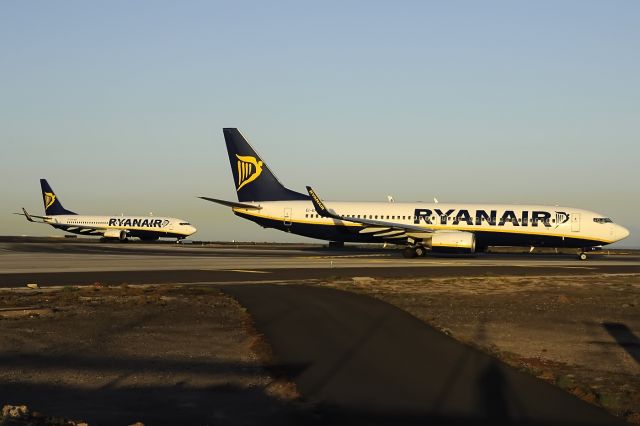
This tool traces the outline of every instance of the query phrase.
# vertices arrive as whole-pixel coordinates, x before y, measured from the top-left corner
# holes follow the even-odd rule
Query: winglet
[[[320,198],[310,186],[306,186],[307,192],[308,192],[315,209],[318,214],[322,217],[337,218],[340,217],[329,212]]]
[[[24,213],[24,215],[29,222],[35,222],[31,216],[26,210],[24,207],[22,209]]]

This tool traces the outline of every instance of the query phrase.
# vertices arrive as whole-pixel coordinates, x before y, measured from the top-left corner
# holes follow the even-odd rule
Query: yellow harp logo
[[[246,185],[252,182],[258,178],[262,172],[263,162],[258,160],[254,157],[250,156],[240,156],[236,154],[237,159],[238,177],[237,192]]]
[[[54,194],[50,192],[45,192],[44,195],[45,209],[49,208],[55,202],[56,198],[55,194]]]

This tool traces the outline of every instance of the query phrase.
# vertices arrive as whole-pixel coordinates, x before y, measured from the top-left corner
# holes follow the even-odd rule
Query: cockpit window
[[[190,225],[190,223],[186,222],[182,222],[178,224],[182,225]]]
[[[608,218],[593,218],[594,222],[603,224],[606,223],[613,223],[612,219]]]

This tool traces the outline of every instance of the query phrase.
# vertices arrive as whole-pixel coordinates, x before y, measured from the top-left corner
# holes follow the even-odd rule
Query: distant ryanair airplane
[[[226,127],[223,131],[239,202],[228,201],[206,197],[200,198],[230,207],[237,216],[250,220],[266,228],[273,228],[303,236],[331,241],[333,246],[347,242],[370,243],[390,243],[405,246],[404,257],[422,256],[428,252],[470,253],[485,250],[488,246],[563,247],[576,248],[580,259],[585,260],[587,252],[598,246],[609,244],[626,238],[630,232],[603,215],[578,208],[539,205],[415,203],[347,202],[325,202],[308,186],[306,194],[293,191],[283,186],[237,129]]]
[[[40,180],[46,216],[39,216],[31,215],[23,208],[23,213],[15,213],[25,216],[28,221],[46,223],[57,229],[77,234],[99,236],[109,239],[117,239],[124,242],[130,237],[136,237],[146,241],[152,241],[161,238],[174,238],[180,241],[196,232],[196,228],[186,221],[181,219],[151,216],[142,217],[138,216],[93,216],[79,215],[64,208],[59,199],[45,179]]]

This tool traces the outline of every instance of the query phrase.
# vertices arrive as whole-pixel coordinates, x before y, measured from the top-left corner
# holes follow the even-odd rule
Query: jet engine
[[[104,232],[103,237],[106,238],[111,238],[118,239],[121,241],[125,241],[127,238],[127,232],[124,230],[113,229],[109,229]]]
[[[471,253],[475,252],[475,236],[473,233],[461,231],[450,231],[448,232],[437,232],[431,237],[430,244],[432,252],[441,253]]]

